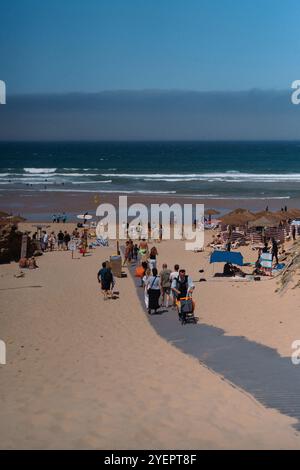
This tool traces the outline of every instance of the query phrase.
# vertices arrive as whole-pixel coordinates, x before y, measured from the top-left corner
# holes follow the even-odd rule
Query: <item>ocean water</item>
[[[227,142],[110,142],[9,143],[0,142],[0,192],[9,191],[103,192],[107,193],[174,194],[209,198],[248,199],[292,198],[300,196],[300,142],[253,142],[249,143]]]

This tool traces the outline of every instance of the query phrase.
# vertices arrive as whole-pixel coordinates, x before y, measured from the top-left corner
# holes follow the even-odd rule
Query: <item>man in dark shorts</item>
[[[61,250],[63,249],[64,239],[64,233],[60,230],[57,236],[58,245],[58,249]]]
[[[102,262],[102,267],[97,274],[98,282],[101,283],[101,288],[104,298],[104,300],[107,300],[109,294],[112,295],[111,291],[113,287],[113,276],[110,268],[108,267],[106,262]]]
[[[70,242],[71,238],[68,232],[66,230],[64,233],[64,249],[67,250],[68,250],[68,243]]]

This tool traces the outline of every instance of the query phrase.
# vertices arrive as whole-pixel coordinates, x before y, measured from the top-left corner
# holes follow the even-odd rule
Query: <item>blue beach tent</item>
[[[239,252],[235,252],[223,251],[215,250],[211,255],[210,259],[210,263],[222,262],[226,263],[226,262],[237,265],[242,266],[243,266],[243,257],[241,253]]]

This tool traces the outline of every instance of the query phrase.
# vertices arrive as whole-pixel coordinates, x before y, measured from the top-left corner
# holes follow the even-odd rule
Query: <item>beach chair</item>
[[[109,243],[108,238],[99,237],[101,238],[97,238],[96,242],[97,246],[108,247],[109,245]]]

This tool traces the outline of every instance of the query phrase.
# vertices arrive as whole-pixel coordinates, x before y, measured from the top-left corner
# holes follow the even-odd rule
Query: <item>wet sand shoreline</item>
[[[241,207],[251,210],[263,210],[268,206],[270,210],[278,210],[287,205],[289,208],[294,207],[300,207],[300,199],[278,199],[224,198],[202,198],[194,196],[168,195],[163,194],[159,195],[137,194],[111,193],[79,192],[75,191],[73,192],[59,192],[15,191],[0,191],[0,209],[10,213],[22,215],[32,221],[49,222],[54,214],[65,212],[68,214],[68,220],[74,220],[77,214],[87,211],[91,213],[95,213],[97,206],[102,203],[112,203],[118,210],[119,196],[127,196],[128,206],[135,203],[140,203],[144,204],[148,207],[152,204],[157,204],[166,203],[171,204],[175,203],[188,204],[204,204],[205,208],[214,208],[218,210],[222,213],[236,208]]]

